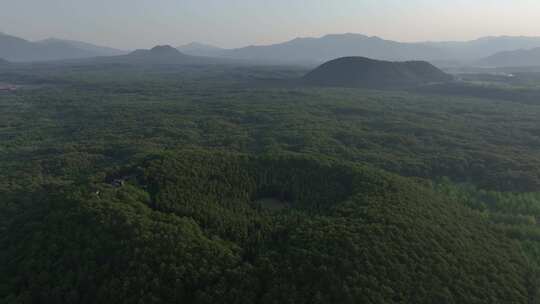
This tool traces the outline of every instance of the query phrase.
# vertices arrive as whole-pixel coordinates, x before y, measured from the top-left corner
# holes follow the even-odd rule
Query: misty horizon
[[[268,3],[257,1],[236,0],[227,2],[209,1],[201,2],[192,0],[151,2],[118,0],[113,2],[99,1],[84,4],[79,1],[53,0],[44,3],[31,0],[24,0],[4,5],[4,9],[0,13],[0,32],[34,41],[55,37],[61,39],[75,40],[127,50],[139,49],[164,44],[176,46],[197,42],[224,48],[237,48],[252,45],[266,45],[278,43],[300,37],[318,37],[334,33],[358,33],[403,42],[448,41],[466,41],[488,36],[540,36],[536,22],[536,12],[540,11],[540,3],[528,0],[517,3],[513,2],[480,0],[472,4],[466,1],[445,2],[416,0],[403,3],[392,1],[371,2],[346,0],[337,5],[321,1],[275,1]]]
[[[41,42],[49,40],[59,40],[83,42],[93,44],[97,46],[109,47],[124,51],[131,51],[141,49],[150,49],[157,46],[166,46],[179,47],[197,44],[212,47],[226,49],[237,49],[255,46],[269,46],[289,42],[298,39],[318,39],[330,36],[343,36],[350,35],[365,36],[371,38],[378,38],[384,40],[402,43],[422,44],[427,43],[437,43],[470,42],[486,39],[501,38],[540,38],[540,35],[507,35],[503,34],[499,35],[485,35],[469,39],[457,40],[448,40],[436,39],[412,41],[390,39],[385,37],[357,32],[326,33],[315,36],[305,36],[289,37],[284,40],[265,43],[240,45],[231,47],[216,44],[202,40],[195,40],[177,44],[164,41],[161,43],[152,44],[137,48],[119,48],[112,45],[103,44],[95,41],[84,40],[77,38],[73,38],[51,35],[44,37],[46,38],[32,39],[22,36],[18,36],[11,33],[0,30],[0,35],[5,35],[20,38],[32,42]]]

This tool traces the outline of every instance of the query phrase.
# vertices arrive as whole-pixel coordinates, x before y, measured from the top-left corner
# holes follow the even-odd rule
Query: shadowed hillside
[[[448,75],[429,63],[421,61],[398,62],[380,61],[362,57],[344,57],[325,63],[306,75],[304,79],[308,84],[328,86],[381,88],[404,87],[414,86],[429,83],[446,82],[452,80],[452,76]]]

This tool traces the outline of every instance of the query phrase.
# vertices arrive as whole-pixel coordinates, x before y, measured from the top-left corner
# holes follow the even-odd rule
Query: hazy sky
[[[38,0],[37,0],[0,0],[0,31],[32,40],[54,37],[81,40],[125,49],[146,48],[158,44],[170,44],[175,46],[193,41],[205,42],[225,47],[232,47],[280,42],[297,37],[318,36],[330,33],[354,32],[402,41],[437,40],[466,40],[488,35],[517,35],[540,36],[540,0]]]

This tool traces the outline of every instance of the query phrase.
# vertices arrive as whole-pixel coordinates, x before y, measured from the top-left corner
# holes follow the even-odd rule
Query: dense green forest
[[[0,68],[0,83],[18,85],[17,90],[0,93],[0,303],[539,303],[540,270],[540,91],[533,75],[519,75],[507,83],[487,77],[463,79],[449,87],[435,86],[406,91],[305,87],[295,82],[307,71],[292,67],[168,66],[155,67],[42,65]],[[511,92],[526,92],[527,100],[522,100]],[[489,90],[506,91],[493,97]]]

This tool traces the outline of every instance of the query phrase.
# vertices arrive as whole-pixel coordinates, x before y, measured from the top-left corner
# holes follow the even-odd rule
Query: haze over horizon
[[[51,37],[83,41],[123,49],[147,48],[161,44],[180,45],[196,41],[227,48],[277,43],[300,37],[317,37],[335,33],[357,33],[405,42],[420,41],[468,40],[486,36],[540,36],[537,24],[537,14],[540,9],[540,2],[531,0],[512,1],[494,0],[479,0],[474,2],[460,0],[450,3],[443,1],[412,0],[405,3],[396,0],[370,1],[342,0],[339,4],[321,0],[276,0],[271,2],[242,0],[221,1],[215,0],[198,1],[194,0],[174,1],[117,0],[113,1],[51,0],[46,2],[33,0],[21,0],[4,4],[0,14],[0,32],[31,40],[39,40]]]

